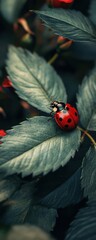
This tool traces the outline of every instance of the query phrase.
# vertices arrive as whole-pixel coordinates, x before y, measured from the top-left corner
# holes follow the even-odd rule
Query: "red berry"
[[[52,111],[54,118],[59,127],[64,130],[70,130],[76,128],[77,125],[79,121],[79,117],[78,112],[74,107],[67,103],[67,104],[62,103],[64,102],[53,101],[55,102],[51,103]]]

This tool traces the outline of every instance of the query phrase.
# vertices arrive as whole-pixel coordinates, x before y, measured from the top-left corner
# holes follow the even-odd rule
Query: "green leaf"
[[[91,0],[89,7],[89,16],[92,22],[96,25],[96,1],[95,0]]]
[[[51,9],[48,11],[36,11],[36,12],[39,16],[45,23],[46,26],[48,26],[54,30],[56,34],[60,35],[72,40],[77,41],[96,41],[96,29],[95,27],[90,20],[81,13],[81,12],[73,10],[55,9]]]
[[[51,192],[39,202],[45,206],[50,207],[56,208],[55,209],[59,208],[63,208],[69,205],[75,204],[81,201],[82,197],[81,185],[80,180],[81,173],[81,169],[79,168],[68,180],[53,191]]]
[[[18,223],[19,224],[23,223],[25,219],[29,209],[32,202],[33,197],[34,193],[34,183],[28,183],[24,182],[26,183],[24,184],[17,189],[11,197],[10,196],[6,202],[6,205],[7,207],[4,212],[1,221],[1,223],[10,224],[14,224]]]
[[[19,178],[15,176],[16,177],[11,176],[13,177],[9,177],[5,179],[0,180],[0,202],[2,202],[9,198],[20,186],[21,182]]]
[[[41,227],[44,229],[48,231],[51,231],[53,228],[54,227],[57,215],[57,211],[54,209],[45,207],[40,205],[36,205],[34,202],[34,192],[35,190],[34,185],[35,187],[34,182],[26,182],[19,187],[17,191],[6,201],[6,203],[7,209],[6,207],[4,213],[3,211],[2,219],[0,219],[0,223],[3,224],[13,225],[14,224],[30,223],[37,226]]]
[[[67,97],[66,95],[66,91],[64,87],[63,83],[61,79],[57,74],[53,68],[53,67],[48,64],[44,59],[40,57],[36,54],[35,53],[33,54],[28,51],[21,48],[10,47],[9,49],[7,65],[7,70],[14,87],[17,91],[16,91],[19,96],[23,99],[27,101],[28,103],[42,111],[49,113],[50,103],[52,102],[52,98],[66,102]]]
[[[49,234],[44,232],[44,231],[39,228],[35,226],[33,226],[26,224],[28,225],[16,225],[12,226],[9,232],[8,233],[7,235],[6,233],[6,240],[17,240],[15,239],[22,240],[50,240],[54,239],[52,238],[51,237]],[[5,230],[6,232],[6,227]]]
[[[90,121],[87,129],[89,130],[96,131],[96,111],[94,111],[94,113],[92,115],[91,121]]]
[[[91,146],[85,157],[83,160],[82,166],[81,181],[82,187],[84,190],[84,197],[88,197],[89,200],[96,200],[96,148],[92,147]]]
[[[76,216],[74,221],[72,222],[65,238],[65,240],[76,240],[74,239],[82,240],[86,239],[87,240],[95,240],[96,238],[96,202],[88,202],[88,203],[87,207],[80,209]]]
[[[0,147],[0,171],[5,171],[8,176],[14,173],[22,173],[22,176],[26,176],[32,174],[35,176],[42,173],[46,174],[50,171],[54,171],[60,167],[65,165],[75,153],[79,146],[80,142],[80,137],[81,133],[77,128],[71,132],[65,132],[58,127],[53,119],[48,120],[48,117],[42,117],[35,117],[24,122],[20,125],[13,128],[12,130],[8,131],[8,135],[3,138],[4,143]]]
[[[23,6],[27,0],[19,0],[21,1],[17,0],[1,0],[1,1],[0,5],[1,4],[0,8],[1,12],[5,19],[11,23],[13,23],[19,15],[19,13]]]
[[[52,231],[56,221],[56,219],[57,215],[58,217],[57,212],[56,210],[52,208],[48,208],[44,206],[40,205],[35,205],[37,206],[32,206],[34,207],[30,208],[30,210],[27,215],[26,218],[25,222],[27,223],[27,222],[29,223],[40,227],[47,231]]]
[[[77,106],[80,116],[80,121],[84,128],[87,129],[95,130],[96,129],[94,125],[94,115],[96,112],[96,68],[95,66],[88,76],[84,77],[83,81],[80,87],[79,86],[79,91],[77,95]],[[95,124],[96,126],[96,123]]]

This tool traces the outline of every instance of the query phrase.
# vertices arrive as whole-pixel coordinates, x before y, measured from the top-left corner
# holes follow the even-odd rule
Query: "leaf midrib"
[[[35,148],[44,143],[50,140],[51,139],[53,139],[61,135],[61,133],[57,135],[55,134],[54,136],[49,138],[45,140],[40,143],[39,143],[35,146],[32,148],[30,148],[22,153],[17,155],[17,156],[8,160],[4,163],[1,163],[0,166],[2,166],[11,161],[12,161],[20,156],[21,156],[26,153],[32,149],[34,151]]]
[[[18,53],[18,52],[17,50],[17,55],[20,60],[26,68],[27,70],[31,75],[32,76],[35,78],[42,91],[42,93],[43,91],[46,99],[46,95],[49,102],[49,99],[51,103],[51,99],[48,92],[46,90],[42,84],[38,79],[35,75],[34,77],[34,74],[31,73],[30,68],[28,68],[28,67],[25,62],[24,62],[22,58],[21,59]],[[24,50],[24,54],[26,57],[27,58],[25,51]],[[27,60],[27,59],[26,58],[26,60]],[[46,64],[47,64],[47,63],[46,62]]]

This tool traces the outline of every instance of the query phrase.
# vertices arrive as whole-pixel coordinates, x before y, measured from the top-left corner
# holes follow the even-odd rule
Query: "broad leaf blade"
[[[13,23],[16,19],[18,16],[20,11],[27,0],[19,0],[21,1],[17,0],[1,0],[1,4],[0,2],[1,6],[0,9],[2,14],[5,18],[5,19],[11,23]]]
[[[77,41],[96,41],[96,29],[89,19],[86,17],[80,12],[78,12],[74,10],[53,9],[48,10],[50,11],[40,11],[42,12],[36,11],[37,12],[39,16],[45,23],[45,24],[54,30],[56,34],[60,35],[72,40]]]
[[[82,187],[84,190],[84,197],[87,197],[91,200],[96,200],[96,149],[91,147],[87,153],[84,159],[83,160],[82,168],[81,181]]]
[[[81,185],[80,183],[81,169],[78,169],[65,183],[60,186],[50,193],[39,202],[44,205],[44,206],[56,208],[56,209],[59,208],[63,208],[69,205],[75,204],[81,201],[82,197]]]
[[[40,57],[36,54],[35,53],[33,54],[28,51],[21,48],[10,47],[9,50],[7,65],[7,70],[14,87],[17,91],[17,93],[20,97],[21,98],[27,101],[28,103],[42,111],[49,113],[50,103],[52,102],[52,98],[58,100],[62,99],[61,100],[65,102],[66,102],[67,95],[66,97],[66,91],[64,87],[63,83],[61,79],[57,74],[53,68],[53,67],[48,64],[44,59]]]
[[[74,221],[71,224],[66,237],[65,236],[65,240],[74,240],[76,239],[81,240],[85,239],[90,240],[95,240],[96,236],[96,202],[88,202],[88,206],[84,208],[80,209],[76,216]]]
[[[26,175],[32,174],[35,176],[42,173],[46,174],[50,171],[54,171],[60,167],[65,165],[70,159],[70,158],[74,156],[75,152],[78,148],[80,143],[80,131],[77,129],[71,132],[65,132],[59,129],[55,122],[52,119],[49,123],[47,117],[35,117],[28,120],[28,127],[26,121],[19,126],[9,132],[10,134],[3,138],[4,142],[0,148],[0,170],[5,172],[10,175],[14,173],[22,173],[23,176],[28,176]]]
[[[80,116],[80,120],[82,124],[85,129],[87,128],[88,129],[94,130],[95,128],[93,124],[94,115],[96,111],[96,68],[95,66],[88,76],[85,77],[80,87],[79,88],[79,93],[77,95],[77,106]]]
[[[14,224],[30,223],[37,226],[41,227],[46,230],[50,232],[55,224],[55,223],[57,215],[57,211],[55,209],[49,208],[49,209],[45,207],[38,205],[34,205],[34,193],[35,189],[34,186],[34,182],[25,183],[6,201],[6,205],[7,207],[4,212],[2,216],[2,219],[0,219],[0,223],[13,225]]]

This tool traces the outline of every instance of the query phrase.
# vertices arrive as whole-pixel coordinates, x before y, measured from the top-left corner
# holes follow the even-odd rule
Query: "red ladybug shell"
[[[77,126],[79,119],[78,113],[76,109],[74,107],[67,103],[65,106],[65,108],[61,111],[56,112],[54,115],[55,120],[56,122],[59,126],[61,128],[65,130],[69,130],[73,129]]]

